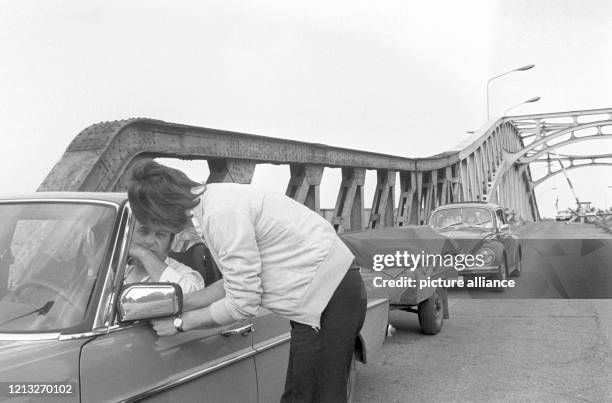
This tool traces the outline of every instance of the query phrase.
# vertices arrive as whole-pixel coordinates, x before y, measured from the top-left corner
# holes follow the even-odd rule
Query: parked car
[[[157,401],[262,402],[278,401],[284,386],[290,336],[289,321],[262,308],[256,317],[226,326],[191,331],[168,337],[157,337],[146,319],[177,314],[182,310],[182,299],[179,287],[169,283],[142,283],[123,285],[123,277],[134,221],[125,193],[61,193],[57,192],[0,198],[0,383],[24,386],[0,393],[0,398],[24,396],[29,384],[55,385],[55,394],[39,396],[60,396],[66,401],[104,402],[137,400],[150,397]],[[383,342],[388,317],[388,300],[369,300],[365,324],[355,343],[355,359],[365,362]],[[352,391],[355,364],[351,366],[348,393]]]
[[[555,216],[555,220],[558,221],[567,221],[571,219],[572,217],[572,213],[568,210],[559,210]]]
[[[441,234],[450,238],[455,242],[458,253],[481,257],[482,265],[473,265],[460,271],[459,275],[466,277],[475,276],[481,276],[498,280],[506,280],[508,276],[520,277],[522,267],[522,250],[518,238],[512,234],[510,227],[506,222],[503,208],[492,203],[480,202],[463,202],[441,206],[432,213],[429,222],[430,226]]]

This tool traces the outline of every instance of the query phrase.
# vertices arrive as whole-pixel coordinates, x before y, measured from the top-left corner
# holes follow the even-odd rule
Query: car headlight
[[[479,250],[476,255],[477,261],[483,261],[482,265],[488,265],[492,263],[495,259],[495,253],[492,249],[485,247]]]

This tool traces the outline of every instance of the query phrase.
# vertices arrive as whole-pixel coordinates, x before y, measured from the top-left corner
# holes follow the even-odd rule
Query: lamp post
[[[490,112],[489,103],[489,86],[491,81],[498,78],[513,72],[518,71],[526,71],[536,66],[533,64],[529,64],[531,65],[526,65],[506,72],[498,75],[491,78],[487,81],[486,93],[487,97],[487,120],[491,119],[490,118],[490,115],[489,110]]]
[[[509,110],[513,109],[524,104],[529,103],[533,103],[538,101],[541,99],[538,95],[538,97],[534,97],[515,105],[508,108],[504,111],[503,115],[505,116]]]

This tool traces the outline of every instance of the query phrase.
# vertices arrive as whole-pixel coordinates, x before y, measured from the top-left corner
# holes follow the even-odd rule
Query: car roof
[[[40,200],[86,200],[110,202],[118,204],[121,204],[127,200],[127,193],[119,192],[77,192],[71,191],[69,192],[36,192],[13,194],[4,194],[0,195],[0,201]]]

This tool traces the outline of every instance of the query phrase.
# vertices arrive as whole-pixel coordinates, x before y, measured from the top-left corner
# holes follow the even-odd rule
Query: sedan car
[[[480,263],[458,269],[460,275],[466,277],[481,276],[496,280],[505,280],[510,276],[519,277],[521,273],[522,259],[522,250],[517,237],[511,233],[510,227],[506,222],[505,216],[502,208],[492,203],[478,202],[463,202],[441,206],[432,213],[429,224],[441,234],[447,236],[455,242],[458,253],[477,257],[476,261]]]
[[[278,401],[284,386],[290,336],[289,321],[262,308],[256,317],[221,327],[196,330],[159,338],[151,328],[147,319],[181,313],[182,298],[179,287],[170,283],[140,283],[125,285],[123,279],[134,222],[126,195],[121,193],[36,193],[22,196],[0,198],[0,389],[0,399],[21,397],[26,400],[33,396],[91,402],[132,401],[147,398],[156,401],[263,402]],[[355,358],[365,362],[382,342],[387,321],[388,301],[369,299],[365,325],[355,344]],[[353,364],[347,392],[350,396],[354,370]]]

